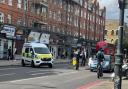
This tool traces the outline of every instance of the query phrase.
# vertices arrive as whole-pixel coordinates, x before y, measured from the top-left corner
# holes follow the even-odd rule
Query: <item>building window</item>
[[[71,6],[72,5],[68,4],[68,12],[71,12]]]
[[[12,7],[12,0],[8,0],[8,5],[11,5]]]
[[[48,0],[43,0],[44,2],[48,2]]]
[[[116,35],[118,35],[118,30],[116,30]]]
[[[17,7],[17,8],[21,8],[22,6],[22,0],[18,0]]]
[[[48,7],[42,7],[41,13],[43,17],[44,15],[45,19],[47,16],[47,11],[48,13],[47,8]]]
[[[0,22],[4,22],[4,13],[0,12]]]
[[[12,22],[12,16],[10,15],[8,15],[7,19],[7,23],[11,24]]]
[[[17,21],[17,25],[22,25],[22,20],[19,18]]]
[[[114,30],[112,30],[111,33],[111,35],[114,35]]]
[[[85,1],[84,6],[84,8],[87,8],[87,1]]]
[[[24,0],[24,10],[28,10],[28,0]]]
[[[84,12],[84,17],[86,20],[86,13],[88,12]]]
[[[107,35],[107,30],[106,31],[105,29],[104,34]]]
[[[64,1],[62,2],[63,6],[63,9],[66,10],[67,10],[67,5],[66,1]]]
[[[5,0],[0,0],[0,3],[5,3]]]
[[[58,17],[58,21],[61,21],[61,13],[59,9],[57,16],[58,15],[57,19]]]
[[[49,11],[49,18],[52,18],[52,11]]]

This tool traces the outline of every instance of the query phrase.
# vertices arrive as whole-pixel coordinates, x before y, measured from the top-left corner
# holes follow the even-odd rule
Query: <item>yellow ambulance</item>
[[[21,64],[22,66],[31,65],[31,67],[41,66],[44,65],[48,65],[49,68],[52,68],[53,66],[53,58],[51,53],[50,52],[48,48],[45,44],[39,43],[29,42],[31,43],[24,43],[22,50],[22,57]]]

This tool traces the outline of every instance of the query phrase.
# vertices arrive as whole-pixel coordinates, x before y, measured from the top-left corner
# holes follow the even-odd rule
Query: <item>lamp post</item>
[[[122,51],[123,36],[123,32],[124,18],[124,4],[125,6],[124,1],[126,0],[118,0],[119,2],[120,15],[119,22],[119,28],[118,39],[117,52],[115,56],[116,60],[115,61],[115,66],[114,70],[115,74],[114,87],[114,89],[121,89],[122,79],[122,71],[123,57],[123,53],[122,55],[123,51],[122,53],[123,49]]]

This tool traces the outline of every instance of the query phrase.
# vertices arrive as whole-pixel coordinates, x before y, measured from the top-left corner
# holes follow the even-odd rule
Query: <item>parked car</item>
[[[114,57],[113,57],[110,55],[104,55],[104,57],[105,57],[102,65],[103,67],[103,71],[110,71],[110,72],[114,70]],[[97,69],[97,63],[98,63],[96,58],[93,58],[91,62],[90,63],[89,68],[90,66],[90,71],[98,70]]]
[[[88,65],[90,69],[92,63],[96,63],[94,62],[97,61],[96,56],[94,55],[90,57],[88,61]]]

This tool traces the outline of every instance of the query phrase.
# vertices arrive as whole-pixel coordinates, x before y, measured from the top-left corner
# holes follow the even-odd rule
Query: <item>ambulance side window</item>
[[[33,56],[34,54],[34,52],[32,48],[30,48],[30,51]]]
[[[25,53],[29,53],[29,48],[26,48],[25,51]]]

